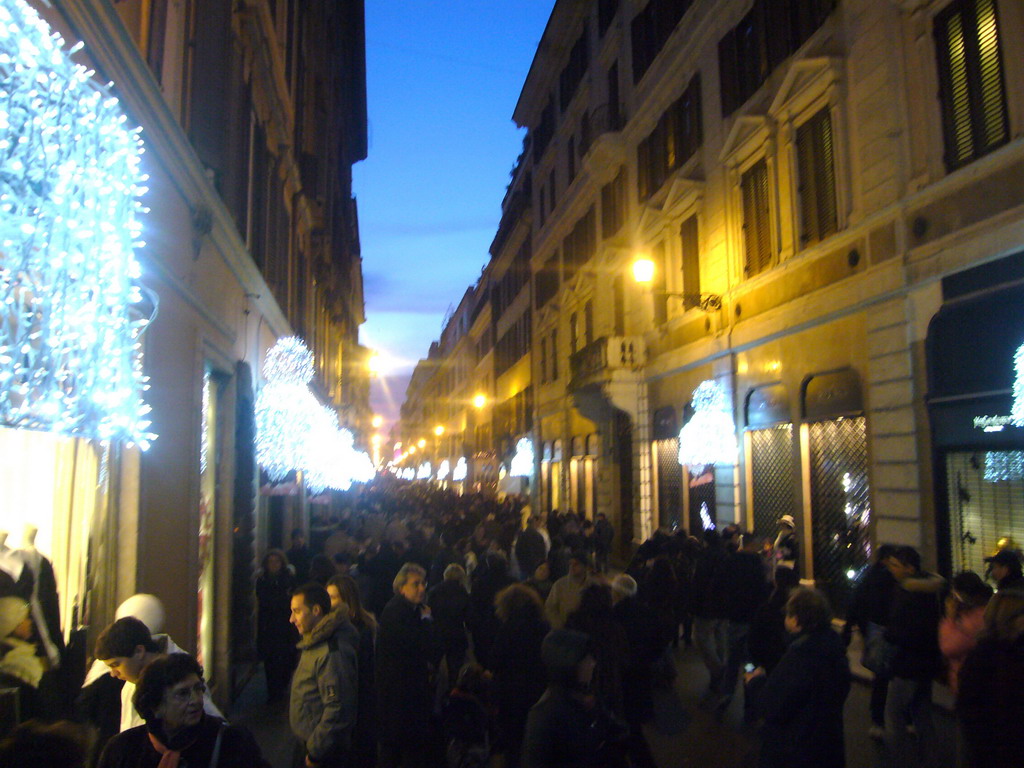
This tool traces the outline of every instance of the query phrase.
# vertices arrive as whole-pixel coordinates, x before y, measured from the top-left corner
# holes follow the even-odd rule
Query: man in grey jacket
[[[357,664],[358,632],[349,620],[347,606],[342,605],[336,611],[330,611],[330,598],[325,588],[317,583],[311,583],[296,589],[291,599],[291,622],[303,636],[298,646],[301,654],[292,680],[289,715],[291,728],[298,740],[295,756],[295,768],[339,768],[347,765],[357,706]]]

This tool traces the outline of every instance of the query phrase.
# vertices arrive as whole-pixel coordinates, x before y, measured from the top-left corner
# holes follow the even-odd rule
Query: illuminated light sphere
[[[516,447],[516,451],[511,461],[509,471],[509,476],[528,477],[533,477],[535,456],[532,440],[526,436],[518,440]]]
[[[1013,387],[1013,400],[1011,412],[1012,422],[1016,427],[1024,427],[1024,343],[1016,351],[1014,358],[1015,376]]]
[[[154,437],[142,393],[146,388],[140,338],[150,319],[137,310],[143,295],[135,281],[141,274],[134,250],[142,245],[140,220],[146,177],[141,171],[141,130],[126,127],[126,117],[116,98],[69,57],[79,46],[64,51],[65,43],[24,0],[0,0],[0,308],[0,425],[104,440],[120,440],[146,448]]]
[[[437,425],[434,429],[435,436],[441,437],[445,431],[445,427],[441,425]]]
[[[694,390],[692,402],[694,413],[691,420],[680,430],[678,458],[679,464],[689,466],[692,474],[696,474],[705,466],[717,464],[730,465],[735,464],[738,450],[735,434],[735,425],[726,395],[720,384],[713,380],[706,380]]]
[[[649,284],[653,282],[655,274],[655,264],[653,260],[648,257],[639,257],[631,265],[634,280],[638,283],[643,284]]]
[[[473,400],[473,404],[477,409],[481,409],[485,406],[487,402],[487,398],[484,394],[480,393],[481,394],[476,394]]]
[[[437,478],[439,481],[447,478],[450,470],[450,465],[449,460],[445,459],[440,462],[437,472]]]
[[[313,378],[315,371],[314,358],[313,354],[299,337],[291,336],[279,339],[272,349],[268,352],[263,365],[263,371],[265,379],[288,384],[307,385]]]
[[[372,416],[371,423],[372,427],[376,429],[381,427],[383,424],[383,418],[380,414]]]
[[[467,475],[467,461],[465,457],[460,457],[457,461],[452,473],[452,482],[461,482],[465,480]]]

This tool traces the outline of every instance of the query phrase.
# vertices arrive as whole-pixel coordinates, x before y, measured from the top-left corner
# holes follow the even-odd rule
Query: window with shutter
[[[797,129],[796,142],[798,173],[798,189],[801,217],[801,243],[806,246],[817,242],[837,232],[837,217],[835,179],[833,156],[833,137],[831,119],[828,108],[824,108]]]
[[[1005,89],[1003,80],[996,0],[955,0],[936,17],[934,32],[936,40],[945,144],[945,162],[950,170],[963,166],[1007,142],[1009,138]]]
[[[773,252],[771,241],[770,212],[767,163],[763,157],[743,174],[741,181],[743,216],[743,230],[745,250],[745,276],[752,277],[771,267]]]
[[[689,309],[699,305],[700,283],[698,227],[696,214],[683,221],[680,230],[680,235],[682,251],[682,269],[683,291],[687,296],[684,302],[685,309]]]

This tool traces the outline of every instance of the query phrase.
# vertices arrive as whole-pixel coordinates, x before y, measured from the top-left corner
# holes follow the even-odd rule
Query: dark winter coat
[[[696,559],[692,587],[692,611],[695,616],[703,618],[725,618],[726,608],[726,597],[724,591],[724,574],[726,566],[726,552],[719,544],[703,548]]]
[[[665,654],[668,643],[664,635],[661,621],[653,610],[634,597],[628,597],[620,600],[612,609],[617,623],[625,630],[629,650],[628,661],[622,681],[622,688],[625,716],[628,722],[637,724],[649,721],[654,716],[652,667]]]
[[[817,632],[801,635],[792,642],[761,690],[759,700],[764,722],[759,768],[842,768],[846,765],[843,726],[843,707],[850,688],[850,675],[845,646],[840,636],[829,627]]]
[[[600,703],[596,697],[583,697],[556,686],[550,686],[529,713],[523,744],[522,768],[601,768],[612,764],[606,758],[606,746],[624,737],[624,728]]]
[[[158,768],[162,755],[152,746],[147,728],[152,727],[148,724],[129,729],[111,738],[107,743],[97,764],[98,768]],[[218,763],[218,768],[270,768],[269,763],[263,759],[258,746],[250,733],[243,728],[224,724]],[[181,750],[180,764],[189,768],[208,768],[222,720],[205,714],[199,724],[187,733],[181,735],[185,743],[194,738],[194,743]],[[163,744],[165,739],[158,737]]]
[[[740,550],[728,554],[725,560],[721,579],[725,604],[724,608],[725,618],[735,622],[746,623],[752,621],[758,610],[768,596],[769,585],[766,579],[762,559],[754,553]]]
[[[547,558],[547,545],[541,533],[531,526],[529,526],[519,534],[515,547],[515,553],[521,575],[523,579],[532,577],[536,568]]]
[[[883,563],[877,562],[870,566],[853,592],[847,615],[847,622],[857,626],[866,637],[869,622],[883,627],[888,620],[893,590],[896,586],[896,581],[887,567]]]
[[[446,580],[429,590],[427,602],[431,609],[433,620],[447,652],[465,651],[468,647],[466,623],[470,607],[470,595],[460,580]],[[449,670],[453,680],[460,670]]]
[[[938,627],[942,614],[942,605],[938,592],[944,582],[938,577],[907,578],[893,590],[889,617],[886,624],[885,639],[898,647],[892,665],[892,676],[897,677],[919,679],[930,678],[938,673],[943,662],[938,640]]]
[[[263,570],[256,579],[255,586],[257,605],[257,648],[261,659],[265,660],[281,653],[290,659],[294,658],[294,647],[298,639],[295,629],[289,622],[291,593],[297,586],[296,576],[288,568],[282,568],[274,575]]]
[[[514,613],[499,627],[491,651],[488,668],[493,674],[491,693],[496,710],[497,750],[503,752],[521,740],[530,708],[538,701],[546,686],[546,674],[541,655],[541,645],[550,628],[546,621],[521,610]]]
[[[990,768],[1019,768],[1024,754],[1024,699],[1020,694],[1024,687],[1024,636],[1012,642],[1005,642],[990,638],[982,638],[967,657],[959,674],[959,693],[956,707],[962,727],[963,736],[971,766]]]
[[[400,595],[395,595],[388,603],[380,615],[375,661],[379,738],[384,743],[401,745],[411,741],[421,741],[432,735],[435,686],[434,674],[443,650],[432,619],[421,617],[419,607]]]

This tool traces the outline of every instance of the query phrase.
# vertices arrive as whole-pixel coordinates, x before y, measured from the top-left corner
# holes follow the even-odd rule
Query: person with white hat
[[[47,668],[47,662],[38,654],[36,645],[32,642],[33,628],[29,604],[20,597],[9,596],[0,598],[0,687],[17,687],[21,712],[25,718],[41,716],[42,698],[39,694],[40,685]]]
[[[799,544],[795,529],[795,520],[792,515],[786,514],[780,517],[778,521],[779,530],[773,546],[774,558],[777,566],[787,567],[799,573]]]

